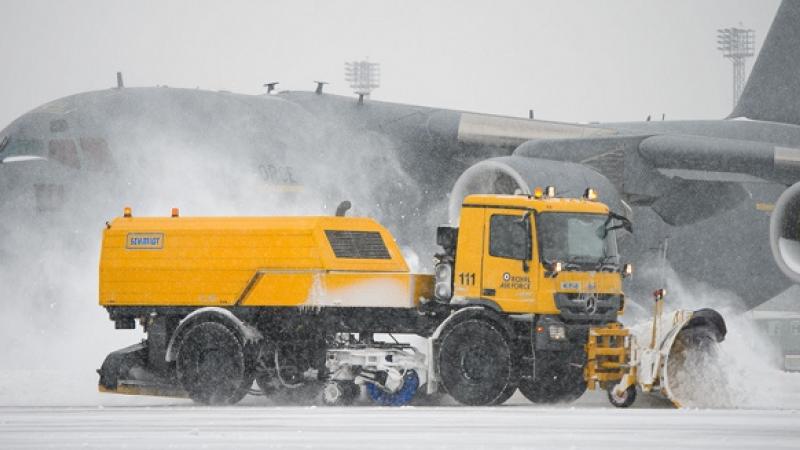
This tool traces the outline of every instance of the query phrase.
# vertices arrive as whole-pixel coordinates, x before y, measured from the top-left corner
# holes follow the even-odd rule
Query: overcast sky
[[[373,95],[374,99],[521,116],[533,107],[537,118],[567,121],[603,121],[642,120],[649,114],[671,118],[721,118],[731,110],[731,63],[716,50],[716,29],[740,24],[756,30],[757,49],[761,44],[779,4],[778,0],[546,1],[167,1],[22,1],[0,0],[0,129],[24,112],[58,97],[114,86],[116,70],[124,72],[126,86],[165,85],[260,94],[267,80],[278,80],[280,89],[313,89],[312,79],[329,80],[328,92],[351,94],[343,79],[343,62],[367,57],[381,64],[382,85]]]

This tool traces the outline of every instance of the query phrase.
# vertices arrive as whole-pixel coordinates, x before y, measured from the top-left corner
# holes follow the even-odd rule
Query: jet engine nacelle
[[[794,281],[800,283],[800,181],[788,188],[781,194],[776,203],[770,218],[770,244],[773,256],[780,270]]]
[[[598,191],[600,200],[608,205],[615,212],[630,218],[630,209],[621,199],[613,184],[603,175],[584,165],[574,163],[516,156],[490,158],[471,166],[458,178],[451,193],[449,204],[449,216],[451,224],[457,224],[463,199],[469,194],[531,194],[535,187],[555,186],[557,196],[567,196],[580,197],[589,186]]]

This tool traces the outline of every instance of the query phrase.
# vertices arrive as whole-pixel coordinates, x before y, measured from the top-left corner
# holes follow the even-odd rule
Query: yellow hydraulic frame
[[[626,374],[635,377],[636,368],[630,365],[631,357],[630,353],[631,349],[630,342],[631,338],[629,329],[625,328],[619,323],[612,323],[602,327],[595,327],[590,329],[587,343],[585,347],[587,358],[584,374],[588,389],[594,390],[598,384],[605,389],[611,383],[617,384]]]

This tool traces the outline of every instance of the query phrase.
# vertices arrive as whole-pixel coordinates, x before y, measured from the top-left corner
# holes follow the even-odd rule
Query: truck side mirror
[[[622,278],[626,278],[631,276],[633,272],[633,266],[629,263],[627,263],[623,265],[622,272]]]

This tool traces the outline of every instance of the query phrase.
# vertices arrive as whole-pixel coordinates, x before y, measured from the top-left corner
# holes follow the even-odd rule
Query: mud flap
[[[145,367],[147,362],[147,346],[143,343],[138,343],[111,353],[106,357],[100,369],[97,371],[100,377],[99,386],[108,390],[113,391],[117,389],[120,379],[126,379],[130,377],[129,373],[135,367]]]
[[[148,357],[148,349],[146,343],[142,342],[113,352],[108,355],[101,366],[97,371],[100,377],[98,387],[99,392],[135,395],[147,395],[177,397],[187,397],[186,393],[171,380],[166,377],[158,375],[149,370],[147,365]]]

